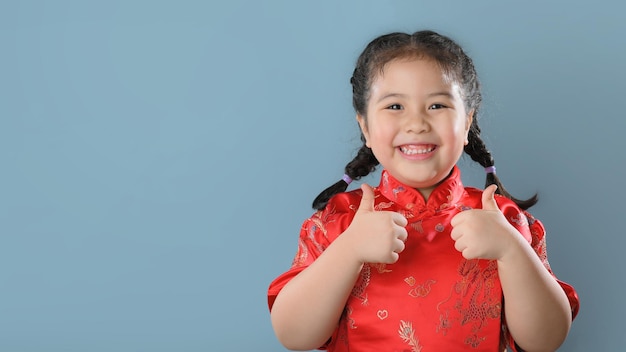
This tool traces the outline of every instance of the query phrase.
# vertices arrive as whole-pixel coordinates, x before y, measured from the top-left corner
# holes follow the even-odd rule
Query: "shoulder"
[[[362,195],[361,189],[352,191],[344,192],[334,195],[323,209],[317,211],[309,218],[304,221],[302,230],[311,233],[316,232],[321,233],[326,240],[331,242],[350,225],[359,206]]]
[[[360,205],[363,193],[361,189],[357,189],[340,193],[333,196],[322,210],[317,211],[308,221],[329,226],[336,229],[336,232],[343,232],[351,223]],[[375,202],[375,209],[380,210],[393,210],[395,204],[382,195],[378,187],[374,188]]]
[[[359,206],[362,195],[362,191],[359,189],[356,190],[339,193],[330,198],[326,206],[321,210],[315,213],[314,216],[322,217],[326,217],[334,215],[346,215],[355,214]]]

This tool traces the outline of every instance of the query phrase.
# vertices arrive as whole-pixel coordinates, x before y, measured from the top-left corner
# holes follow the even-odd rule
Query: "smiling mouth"
[[[430,153],[436,149],[436,145],[428,144],[430,145],[422,145],[418,146],[414,145],[404,145],[399,147],[399,148],[402,152],[403,153],[407,155],[417,155]]]

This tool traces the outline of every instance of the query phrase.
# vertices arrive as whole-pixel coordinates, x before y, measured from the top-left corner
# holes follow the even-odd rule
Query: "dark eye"
[[[393,104],[389,106],[388,105],[387,109],[394,110],[402,110],[403,108],[403,106],[399,104]]]
[[[435,104],[430,105],[429,109],[432,110],[445,108],[446,106],[442,104],[435,103]]]

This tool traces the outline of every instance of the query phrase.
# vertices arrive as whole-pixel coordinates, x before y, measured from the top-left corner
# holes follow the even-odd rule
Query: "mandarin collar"
[[[455,165],[452,170],[449,176],[438,185],[432,192],[426,202],[419,191],[402,183],[393,177],[387,170],[383,170],[379,187],[379,189],[383,196],[411,212],[423,212],[427,210],[435,212],[455,206],[461,199],[465,191],[461,180],[459,168]]]

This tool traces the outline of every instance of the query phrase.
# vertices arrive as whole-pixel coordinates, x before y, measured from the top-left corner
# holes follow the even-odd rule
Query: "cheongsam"
[[[408,238],[397,262],[393,264],[365,263],[348,299],[337,327],[328,342],[319,348],[334,352],[355,351],[411,351],[416,352],[467,351],[504,351],[507,345],[515,351],[515,344],[507,330],[503,314],[503,296],[495,260],[465,259],[455,248],[450,235],[452,218],[461,211],[482,207],[482,190],[463,186],[458,167],[454,167],[449,177],[436,187],[426,202],[418,191],[401,183],[383,169],[379,186],[375,188],[375,210],[395,211],[407,218]],[[311,264],[350,224],[359,206],[362,194],[360,189],[335,195],[323,210],[317,212],[303,223],[300,233],[298,249],[290,269],[270,283],[268,298],[270,309],[277,295],[287,282]],[[547,259],[545,232],[542,223],[507,198],[496,195],[496,203],[506,218],[527,240],[548,270],[552,273]],[[568,296],[574,317],[578,310],[579,301],[575,290],[568,284],[558,281]]]

